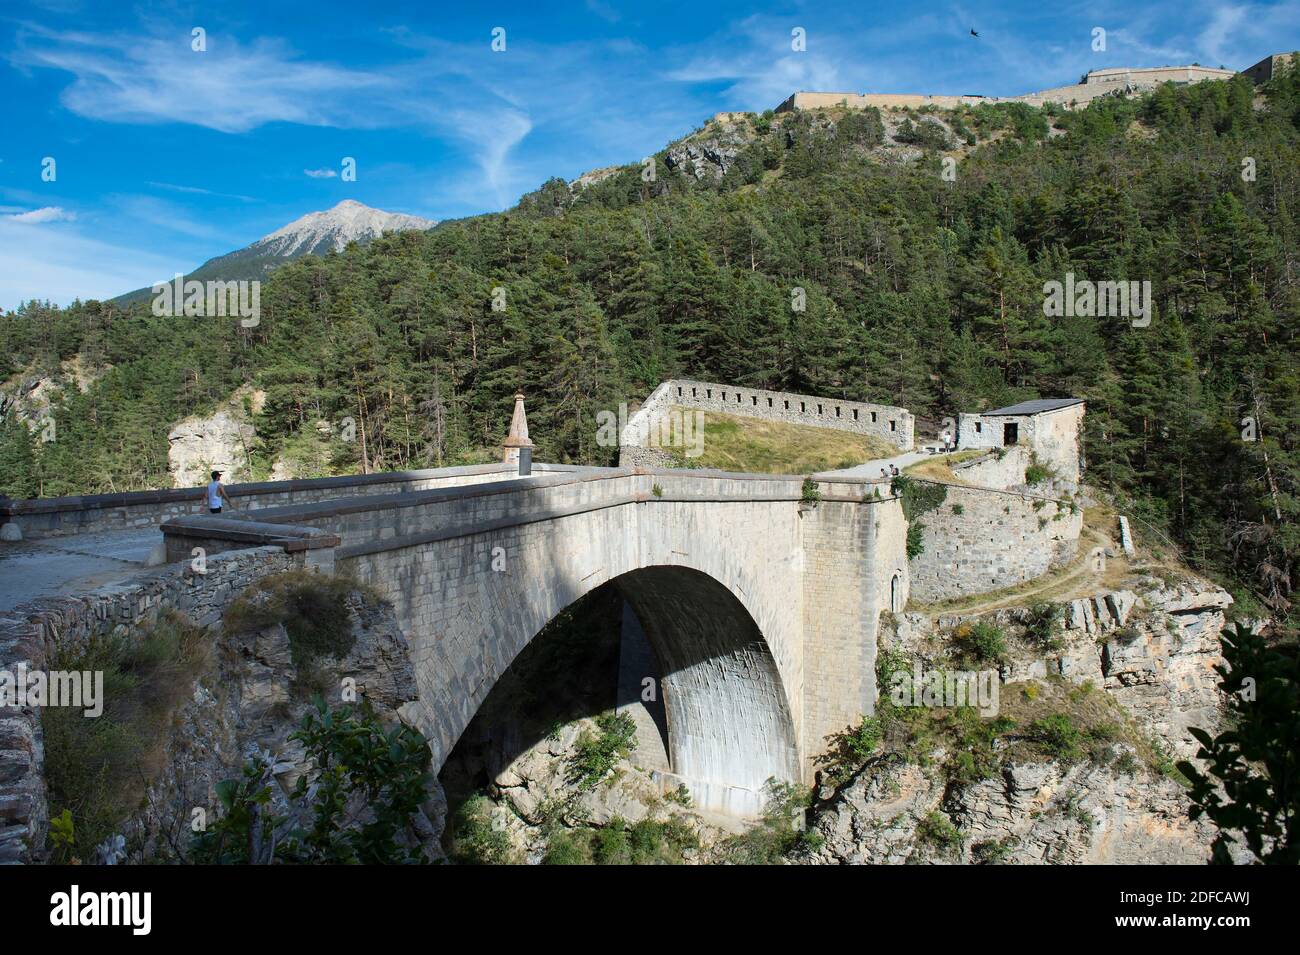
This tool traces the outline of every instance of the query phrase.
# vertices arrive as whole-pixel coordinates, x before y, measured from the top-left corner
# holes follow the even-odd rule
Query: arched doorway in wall
[[[891,578],[890,584],[889,605],[890,612],[895,613],[901,613],[903,608],[902,593],[902,575],[901,571],[896,571]]]

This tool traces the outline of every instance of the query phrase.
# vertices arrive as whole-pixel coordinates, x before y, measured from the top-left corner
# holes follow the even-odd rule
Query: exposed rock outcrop
[[[1066,767],[1055,761],[1008,764],[1000,775],[952,792],[932,773],[893,754],[874,761],[839,791],[831,805],[818,814],[814,827],[824,842],[806,861],[817,863],[897,864],[901,863],[1116,864],[1202,864],[1208,861],[1215,829],[1204,820],[1194,823],[1187,818],[1185,793],[1177,783],[1139,768],[1132,773],[1090,762]]]
[[[182,420],[168,434],[169,447],[168,452],[169,467],[175,487],[192,487],[207,484],[211,470],[222,470],[228,483],[247,479],[252,475],[250,453],[256,437],[255,429],[249,418],[248,410],[259,411],[264,394],[241,388],[229,400],[210,415],[195,415]]]
[[[1109,692],[1118,703],[1175,757],[1192,757],[1198,747],[1187,731],[1190,726],[1216,731],[1221,723],[1218,678],[1213,668],[1221,662],[1219,637],[1226,622],[1226,611],[1233,597],[1217,586],[1190,578],[1171,584],[1147,577],[1135,590],[1122,589],[1071,600],[1060,606],[1060,630],[1055,641],[1046,649],[1019,642],[1000,670],[1005,685],[1057,676],[1076,684],[1090,683]],[[883,646],[918,654],[925,661],[936,659],[945,649],[942,635],[982,620],[1013,632],[1024,626],[1032,611],[1019,606],[981,615],[942,615],[934,619],[916,613],[901,614]]]
[[[719,181],[732,166],[743,149],[752,140],[747,123],[712,123],[702,132],[694,134],[669,147],[665,155],[665,163],[671,169],[680,169],[690,175],[697,181]]]
[[[357,696],[366,698],[384,723],[396,724],[400,706],[417,698],[418,692],[406,641],[388,607],[354,591],[346,597],[353,641],[343,657],[319,657],[308,664],[296,665],[290,638],[283,624],[217,637],[213,668],[196,686],[193,697],[179,712],[163,751],[162,770],[147,792],[145,806],[125,828],[132,861],[166,861],[183,855],[188,845],[193,808],[202,807],[210,816],[220,810],[214,787],[222,780],[238,777],[247,759],[260,756],[269,763],[273,786],[272,810],[278,814],[292,811],[287,795],[310,767],[301,742],[290,739],[311,704],[311,691],[318,690],[335,706],[346,679],[355,682]],[[435,781],[423,816],[417,817],[412,837],[433,857],[438,857],[445,805]]]

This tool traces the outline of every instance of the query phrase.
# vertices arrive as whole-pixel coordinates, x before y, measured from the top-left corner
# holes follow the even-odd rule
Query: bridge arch
[[[688,783],[698,806],[735,815],[752,815],[760,806],[759,793],[769,776],[795,783],[805,775],[801,742],[803,685],[803,590],[792,563],[801,539],[796,506],[740,501],[709,509],[696,502],[621,503],[421,544],[359,553],[339,563],[392,601],[409,640],[421,696],[406,714],[429,737],[436,769],[445,761],[493,687],[521,651],[561,612],[597,587],[613,581],[638,615],[661,667],[671,769]],[[777,554],[777,562],[754,559],[758,554]]]
[[[750,613],[736,596],[707,574],[679,566],[654,566],[627,573],[614,581],[636,614],[659,665],[661,694],[666,715],[669,764],[672,773],[686,781],[696,805],[733,815],[752,815],[761,808],[761,793],[767,779],[795,782],[800,776],[799,754],[789,697],[769,646]]]

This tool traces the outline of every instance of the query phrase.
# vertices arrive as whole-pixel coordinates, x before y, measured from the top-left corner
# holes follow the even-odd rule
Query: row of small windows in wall
[[[889,423],[891,431],[897,431],[897,424],[896,420],[891,419]],[[807,414],[806,402],[800,401],[800,413]],[[841,406],[835,406],[835,416],[838,418],[842,417],[842,410]],[[743,403],[743,395],[739,392],[735,392],[736,403]],[[820,402],[817,406],[817,414],[820,416],[824,414],[824,407]],[[791,402],[787,399],[783,399],[783,410],[789,410]],[[859,409],[852,409],[853,420],[859,420]],[[774,407],[774,399],[768,396],[766,400],[769,408]],[[871,411],[870,416],[873,423],[877,422],[877,412]],[[751,401],[754,406],[758,406],[758,396],[751,396]],[[684,396],[684,388],[679,386],[677,390],[679,398]],[[698,388],[692,387],[692,398],[698,397]],[[721,400],[727,401],[727,394],[725,390],[720,392]],[[712,389],[706,389],[706,397],[712,400]]]

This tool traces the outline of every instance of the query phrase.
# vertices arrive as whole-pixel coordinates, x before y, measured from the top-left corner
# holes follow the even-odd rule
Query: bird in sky
[[[974,29],[972,28],[970,31],[970,35],[977,38],[979,37],[979,33]]]

